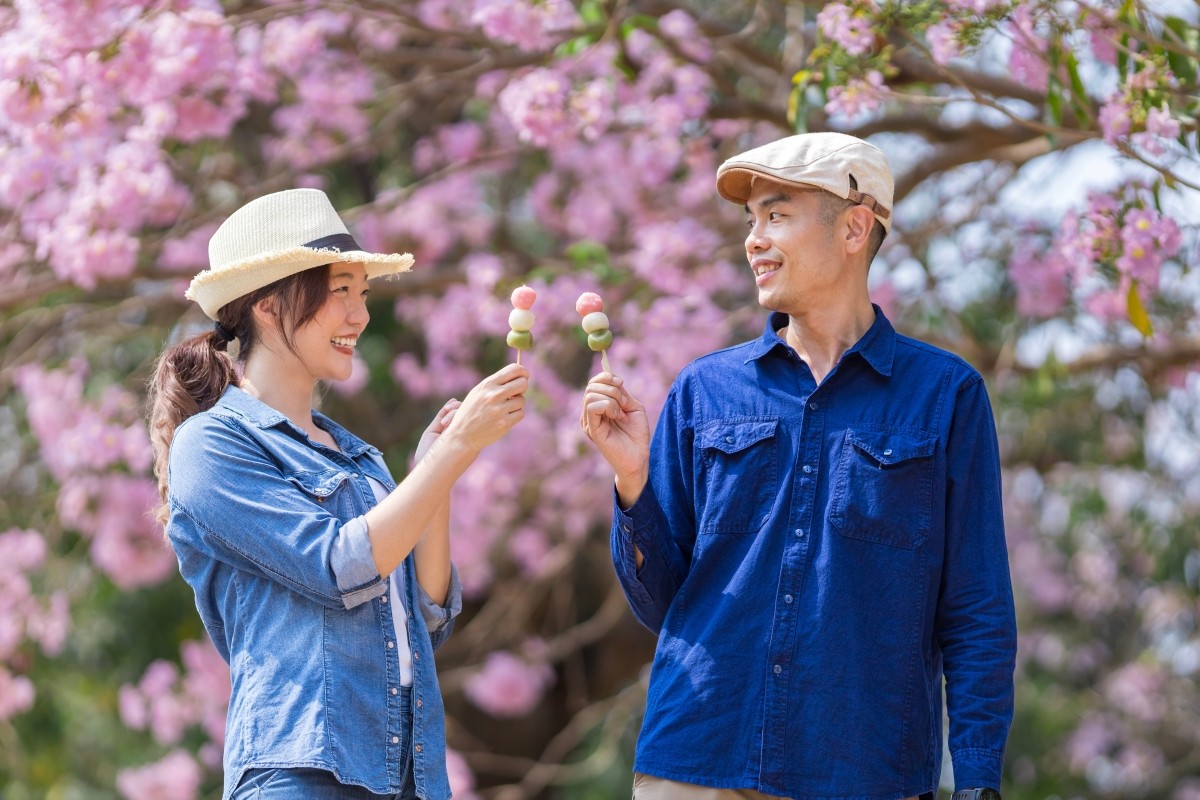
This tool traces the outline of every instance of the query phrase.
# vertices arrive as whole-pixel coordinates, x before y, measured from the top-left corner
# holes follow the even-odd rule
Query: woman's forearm
[[[440,606],[444,605],[448,594],[451,576],[451,564],[449,539],[450,505],[448,499],[436,512],[413,549],[417,581],[432,601]]]

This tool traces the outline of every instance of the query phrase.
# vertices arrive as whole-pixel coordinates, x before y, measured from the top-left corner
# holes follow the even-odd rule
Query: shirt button
[[[416,744],[414,748],[415,752],[420,753],[423,749],[421,744]]]
[[[810,410],[816,411],[819,407],[817,402],[810,402],[809,405]]]
[[[387,641],[387,646],[389,649],[393,649],[395,647],[395,643],[391,641]]]
[[[782,671],[782,667],[778,664],[774,665],[773,670],[774,674],[779,675]]]
[[[794,530],[794,535],[798,538],[802,538],[804,535],[804,531],[801,527]]]
[[[416,702],[416,704],[418,708],[423,707],[423,700],[422,700],[418,698]]]
[[[624,523],[623,522],[622,527],[625,532],[629,532],[631,531],[631,527],[628,523]]]
[[[732,436],[729,436],[725,437],[725,442],[728,443],[732,444],[734,442],[734,438]]]
[[[890,456],[894,452],[890,449],[886,449],[883,453],[886,456]]]
[[[398,744],[400,740],[398,736],[393,736],[391,740],[393,744]]]
[[[788,594],[784,596],[784,599],[785,603],[790,604],[793,602],[793,596],[789,594]]]
[[[813,470],[812,466],[810,465],[804,465],[802,469],[802,471],[806,474],[811,474]]]
[[[412,655],[412,656],[414,660],[419,660],[420,656],[419,657],[419,653],[415,652]]]
[[[390,601],[387,595],[385,594],[386,595],[382,595],[380,599],[381,603],[386,604]]]
[[[390,693],[394,696],[398,694],[398,689],[394,687],[390,689]]]

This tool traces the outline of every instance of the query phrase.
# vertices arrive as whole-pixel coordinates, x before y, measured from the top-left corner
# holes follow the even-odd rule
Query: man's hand
[[[650,431],[644,406],[625,389],[622,379],[606,371],[592,378],[585,390],[581,420],[581,424],[585,432],[615,473],[618,499],[623,509],[631,507],[639,497],[648,479]]]

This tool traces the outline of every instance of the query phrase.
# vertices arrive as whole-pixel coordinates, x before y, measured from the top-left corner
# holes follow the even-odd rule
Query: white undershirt
[[[391,574],[389,584],[389,593],[395,632],[397,654],[400,672],[400,685],[405,686],[413,685],[412,655],[408,640],[407,614],[400,588],[403,584],[403,562]],[[377,501],[380,502],[388,495],[388,491],[382,483],[372,477],[367,476]]]

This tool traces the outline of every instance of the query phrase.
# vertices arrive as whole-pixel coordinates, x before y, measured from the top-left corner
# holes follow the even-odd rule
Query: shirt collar
[[[229,385],[218,404],[233,411],[253,425],[262,429],[283,426],[288,430],[307,439],[307,434],[296,426],[282,413],[236,386]],[[326,416],[314,410],[312,414],[317,424],[331,435],[341,451],[347,456],[355,457],[368,450],[378,454],[377,450]]]
[[[843,358],[856,353],[881,375],[887,377],[891,375],[895,351],[896,333],[893,327],[878,305],[873,304],[875,319],[868,331],[844,354]],[[775,312],[770,314],[766,322],[762,336],[751,344],[746,361],[756,360],[778,348],[789,348],[787,344],[777,331],[786,327],[788,323],[788,316],[780,312]]]

